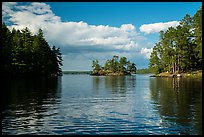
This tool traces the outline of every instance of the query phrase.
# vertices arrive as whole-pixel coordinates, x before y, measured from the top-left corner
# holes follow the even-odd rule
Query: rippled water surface
[[[2,88],[3,109],[2,107],[2,134],[75,134],[123,134],[150,135],[148,134],[159,135],[169,134],[171,135],[188,134],[193,135],[202,134],[202,79],[172,78],[152,78],[147,75],[119,76],[101,76],[101,77],[85,75],[64,75],[59,78],[47,78],[30,79],[20,78],[4,80]]]

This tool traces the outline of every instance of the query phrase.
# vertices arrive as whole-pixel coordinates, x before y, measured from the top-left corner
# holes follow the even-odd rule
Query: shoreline
[[[89,74],[92,76],[130,76],[132,74],[130,73],[106,73],[108,74],[103,73],[101,74]]]
[[[158,74],[152,75],[149,77],[173,77],[171,78],[177,77],[192,78],[202,78],[202,70],[196,70],[198,71],[194,71],[183,73],[176,73],[172,74],[174,73],[163,72]]]

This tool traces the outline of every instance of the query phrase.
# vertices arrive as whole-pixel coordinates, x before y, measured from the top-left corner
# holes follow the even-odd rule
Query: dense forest
[[[48,43],[43,36],[43,32],[40,28],[36,35],[33,35],[30,30],[26,27],[26,28],[21,30],[17,30],[13,28],[11,32],[3,22],[2,24],[2,57],[2,71],[4,75],[9,76],[26,76],[30,75],[37,76],[55,76],[62,75],[62,72],[60,66],[62,66],[62,59],[61,55],[60,48],[57,48],[54,46],[51,48]]]
[[[92,69],[91,75],[131,75],[131,73],[136,73],[137,68],[136,68],[135,64],[129,61],[128,61],[126,57],[122,57],[121,56],[120,61],[118,56],[115,55],[111,58],[113,59],[108,59],[105,63],[104,67],[100,65],[97,59],[93,61],[93,66],[92,64],[93,71]]]
[[[170,27],[165,31],[161,31],[160,34],[160,38],[159,42],[156,43],[151,54],[149,67],[151,71],[157,74],[162,72],[179,73],[187,72],[195,70],[201,70],[202,68],[202,8],[200,8],[193,17],[190,17],[190,15],[186,14],[184,18],[180,21],[180,23],[176,28]]]

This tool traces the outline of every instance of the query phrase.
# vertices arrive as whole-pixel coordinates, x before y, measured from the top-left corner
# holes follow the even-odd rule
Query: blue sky
[[[10,28],[14,28],[21,29],[25,27],[29,27],[33,33],[36,33],[39,28],[43,29],[45,37],[51,46],[54,45],[61,48],[63,55],[64,65],[61,69],[66,70],[90,70],[91,66],[92,60],[99,59],[99,63],[103,65],[107,59],[111,58],[114,55],[125,56],[133,62],[135,62],[138,68],[147,68],[149,63],[148,58],[154,45],[159,39],[159,30],[165,30],[172,25],[174,27],[178,25],[180,20],[187,14],[193,16],[202,4],[201,2],[50,2],[40,3],[36,2],[22,3],[7,3],[3,2],[2,9],[2,20],[8,24]],[[9,22],[14,24],[9,24]]]
[[[59,3],[53,2],[47,2],[51,7],[51,9],[56,15],[61,17],[63,21],[83,21],[93,25],[102,25],[119,26],[123,24],[133,23],[134,25],[139,26],[145,23],[163,22],[167,22],[173,20],[179,20],[183,18],[187,14],[193,15],[202,4],[199,2],[74,2],[65,3],[61,2]]]

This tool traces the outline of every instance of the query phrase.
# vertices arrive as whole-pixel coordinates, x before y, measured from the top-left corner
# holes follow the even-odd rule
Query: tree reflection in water
[[[18,129],[18,126],[20,126],[24,125],[24,130],[30,126],[33,125],[37,125],[40,127],[43,123],[42,118],[49,114],[46,113],[48,109],[55,108],[58,103],[59,105],[61,93],[61,77],[51,78],[44,78],[40,77],[38,78],[17,78],[5,79],[3,82],[2,91],[3,101],[3,105],[2,116],[4,121],[2,121],[2,127],[6,129],[9,128]]]
[[[183,78],[150,78],[150,92],[151,98],[153,101],[155,105],[155,109],[158,110],[164,122],[163,124],[165,125],[165,120],[171,121],[172,122],[172,126],[176,124],[177,125],[185,126],[188,127],[192,127],[196,126],[196,127],[201,135],[202,133],[202,80],[197,79]]]
[[[134,91],[135,90],[136,80],[136,76],[134,75],[130,76],[94,76],[93,79],[93,89],[96,91],[100,90],[98,89],[104,86],[105,90],[109,91],[114,94],[115,93],[120,93],[124,95],[125,95],[124,93],[128,90]]]

